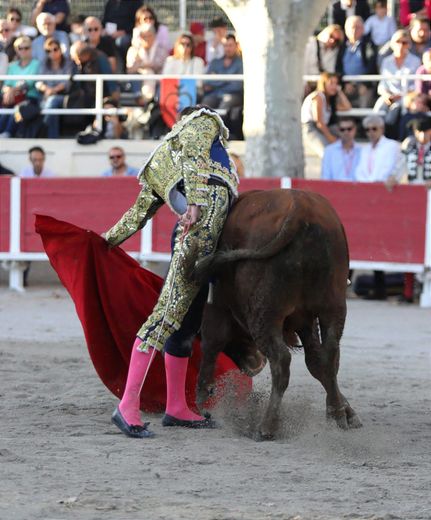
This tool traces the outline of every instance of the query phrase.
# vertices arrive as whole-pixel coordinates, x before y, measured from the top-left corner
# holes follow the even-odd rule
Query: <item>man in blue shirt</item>
[[[68,35],[64,31],[56,30],[55,16],[49,13],[42,12],[37,17],[36,22],[40,35],[33,40],[32,45],[32,57],[38,60],[42,63],[46,60],[46,53],[44,47],[45,42],[50,36],[59,42],[63,55],[69,56],[69,47],[70,47]]]
[[[205,82],[204,87],[205,94],[202,100],[202,104],[210,107],[228,110],[233,107],[242,106],[243,100],[243,86],[242,81],[218,81],[216,82]],[[222,58],[214,59],[210,62],[207,72],[209,74],[243,74],[243,64],[242,59],[239,53],[238,44],[233,34],[228,34],[224,42],[224,55]]]
[[[338,122],[338,131],[340,139],[326,147],[322,161],[321,179],[325,180],[342,181],[355,181],[355,173],[360,157],[360,146],[355,142],[356,130],[356,123],[354,119],[350,117],[345,117]]]
[[[136,177],[138,173],[138,169],[132,167],[126,164],[126,158],[124,149],[118,146],[110,148],[108,155],[111,167],[103,172],[102,173],[102,177],[111,177],[132,176]]]

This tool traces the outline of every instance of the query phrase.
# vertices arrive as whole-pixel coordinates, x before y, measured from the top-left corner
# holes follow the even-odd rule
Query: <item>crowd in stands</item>
[[[158,138],[169,131],[174,118],[171,113],[173,97],[179,110],[187,99],[191,103],[202,102],[218,110],[232,131],[234,138],[242,138],[243,82],[178,81],[169,83],[145,78],[148,74],[242,74],[242,59],[239,45],[233,33],[229,33],[227,21],[222,18],[214,18],[207,28],[199,21],[191,22],[189,31],[182,32],[175,41],[167,26],[160,22],[154,9],[140,0],[107,0],[101,17],[78,15],[71,17],[67,0],[37,0],[33,5],[28,26],[23,23],[21,10],[11,6],[0,23],[0,74],[11,75],[48,74],[69,75],[72,81],[59,80],[37,81],[24,79],[20,81],[7,79],[1,83],[1,108],[14,109],[14,113],[0,116],[0,133],[2,138],[15,137],[69,137],[93,123],[94,118],[72,116],[41,115],[39,110],[65,108],[93,108],[95,103],[95,82],[73,81],[75,74],[127,74],[142,75],[142,80],[126,82],[104,81],[104,95],[114,101],[116,107],[131,106],[135,108],[129,111],[128,122],[119,134],[123,138],[130,136]],[[33,104],[32,120],[16,120],[21,104]],[[135,127],[142,127],[139,133]]]

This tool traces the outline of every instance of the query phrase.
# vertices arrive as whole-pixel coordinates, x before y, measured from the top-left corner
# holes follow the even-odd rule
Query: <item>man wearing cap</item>
[[[205,40],[205,27],[203,23],[199,22],[191,22],[190,27],[190,31],[192,35],[194,43],[194,56],[199,57],[207,64],[206,56],[207,48],[207,43]]]

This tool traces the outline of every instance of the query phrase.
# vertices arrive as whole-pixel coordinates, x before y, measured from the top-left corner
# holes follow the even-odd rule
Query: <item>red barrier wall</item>
[[[426,187],[421,186],[410,186],[404,185],[396,186],[390,193],[382,184],[333,182],[325,181],[310,181],[299,179],[292,179],[292,188],[308,190],[318,192],[327,198],[335,208],[345,227],[350,249],[350,258],[355,260],[381,262],[424,263],[425,249],[427,195]]]
[[[6,177],[0,176],[0,251],[5,252],[9,251],[10,243],[9,239],[10,237],[10,177]]]
[[[170,244],[172,231],[177,220],[177,218],[166,205],[161,208],[153,219],[152,240],[152,248],[153,252],[164,253],[170,253],[171,249]],[[241,192],[257,189],[273,189],[280,188],[280,178],[263,178],[257,179],[249,178],[247,179],[241,179],[239,187]]]
[[[22,179],[21,188],[21,251],[26,252],[42,252],[43,248],[40,238],[34,231],[34,215],[38,213],[48,215],[100,233],[110,228],[134,202],[139,192],[139,184],[135,178],[87,178],[69,179]],[[127,241],[127,251],[140,251],[140,232]]]

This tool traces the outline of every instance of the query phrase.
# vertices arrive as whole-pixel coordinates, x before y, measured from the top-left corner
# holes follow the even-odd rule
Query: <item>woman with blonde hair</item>
[[[301,110],[301,115],[302,131],[304,146],[322,158],[325,146],[337,140],[337,137],[330,126],[336,122],[336,111],[346,111],[351,109],[351,105],[344,93],[341,91],[337,75],[333,73],[323,72],[320,76],[317,85],[316,90],[312,92],[304,99]]]
[[[173,55],[168,57],[164,65],[163,74],[203,74],[205,71],[205,65],[203,59],[198,57],[194,56],[194,41],[191,33],[183,32],[177,39],[174,46]]]

